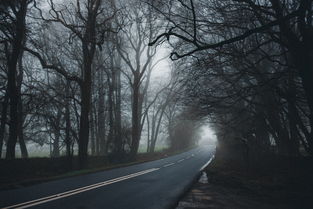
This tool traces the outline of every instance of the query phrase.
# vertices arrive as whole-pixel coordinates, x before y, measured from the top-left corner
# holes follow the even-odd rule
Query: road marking
[[[161,169],[159,168],[153,168],[151,169],[150,169],[135,173],[124,176],[109,180],[98,183],[83,187],[71,190],[57,194],[37,199],[9,206],[2,208],[3,209],[13,209],[11,208],[18,209],[22,209],[27,208],[38,205],[48,202],[63,198],[77,194],[94,189],[125,180],[149,173]]]
[[[214,159],[215,155],[213,155],[208,162],[203,165],[200,169],[200,171],[203,171],[205,167],[206,167],[210,164],[213,159]]]
[[[177,163],[179,163],[185,160],[186,159],[180,159],[182,160],[178,160]]]
[[[176,163],[172,163],[168,164],[163,166],[164,167],[166,167],[174,165]]]

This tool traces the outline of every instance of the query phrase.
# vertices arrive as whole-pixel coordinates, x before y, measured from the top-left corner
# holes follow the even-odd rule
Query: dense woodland
[[[141,140],[147,141],[147,152],[153,152],[161,134],[166,137],[170,146],[179,149],[193,145],[197,127],[209,120],[217,135],[219,148],[239,144],[245,151],[257,155],[269,153],[286,156],[313,155],[313,47],[312,0],[271,0],[267,1],[247,0],[130,0],[72,0],[68,1],[54,0],[8,0],[1,2],[1,26],[0,31],[1,99],[0,151],[5,150],[5,159],[15,158],[15,151],[18,143],[23,157],[27,157],[27,143],[50,144],[53,148],[51,156],[56,157],[62,155],[73,156],[77,147],[79,159],[83,163],[88,155],[106,155],[113,152],[117,156],[128,155],[130,159],[136,156]],[[158,53],[163,46],[170,50],[171,70],[169,81],[154,87],[151,82],[151,75],[164,58]]]

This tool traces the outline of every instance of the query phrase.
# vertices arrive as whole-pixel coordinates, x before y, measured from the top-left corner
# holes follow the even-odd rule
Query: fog
[[[208,125],[204,125],[200,127],[199,130],[200,134],[199,132],[200,139],[198,143],[199,146],[206,145],[211,145],[216,146],[216,144],[217,140],[216,135],[213,129]]]

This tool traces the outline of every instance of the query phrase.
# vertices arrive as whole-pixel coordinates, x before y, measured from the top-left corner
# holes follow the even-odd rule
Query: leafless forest
[[[98,0],[76,1],[37,1],[29,0],[13,1],[1,1],[1,120],[0,137],[0,156],[7,159],[12,159],[17,157],[28,158],[37,146],[50,146],[50,157],[56,158],[62,156],[72,157],[78,155],[80,164],[83,166],[87,156],[112,156],[118,160],[134,159],[139,150],[140,140],[144,141],[144,151],[154,153],[158,139],[166,147],[177,150],[194,145],[194,128],[199,126],[200,122],[189,120],[188,110],[181,101],[183,90],[175,69],[180,67],[171,63],[168,56],[169,46],[149,46],[150,42],[154,41],[159,33],[167,28],[164,16],[156,11],[154,3],[141,1],[104,1]],[[168,69],[165,74],[151,80],[154,71],[157,76],[163,65]],[[179,136],[179,140],[173,140],[183,129],[185,134]],[[181,123],[185,120],[190,122]]]

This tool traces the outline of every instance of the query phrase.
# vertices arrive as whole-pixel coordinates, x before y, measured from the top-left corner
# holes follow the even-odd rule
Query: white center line
[[[168,164],[163,166],[164,167],[166,167],[174,165],[176,163],[172,163]]]
[[[180,159],[182,160],[178,160],[177,163],[179,163],[185,160],[186,159]]]
[[[68,191],[53,195],[37,199],[14,205],[8,206],[1,209],[10,209],[14,208],[17,209],[21,209],[28,208],[33,206],[38,205],[55,200],[63,198],[70,196],[87,191],[101,187],[118,182],[138,176],[146,174],[161,169],[159,168],[154,168],[143,171],[124,176],[109,180],[98,183]]]

